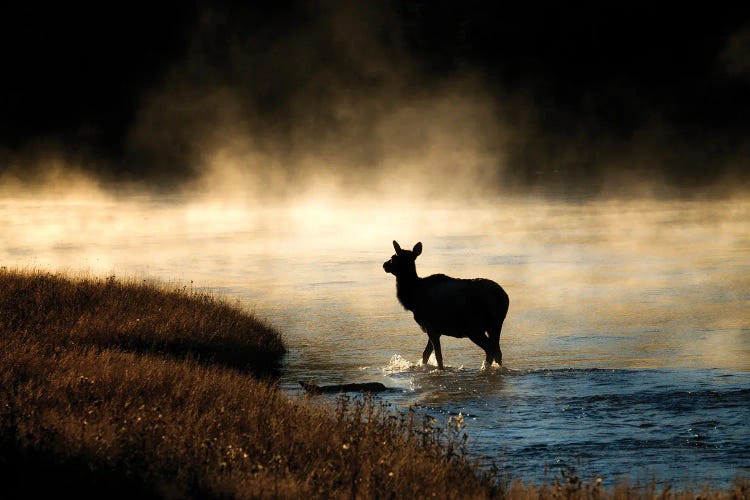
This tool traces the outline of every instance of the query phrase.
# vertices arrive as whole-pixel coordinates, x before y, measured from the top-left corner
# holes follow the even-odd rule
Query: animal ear
[[[423,243],[419,242],[413,247],[412,253],[413,252],[415,258],[419,256],[422,252],[422,244]]]
[[[402,250],[399,244],[394,239],[393,244],[394,248],[397,253],[401,253]]]

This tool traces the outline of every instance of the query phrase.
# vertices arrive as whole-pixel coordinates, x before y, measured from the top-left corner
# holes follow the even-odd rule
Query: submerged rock
[[[390,389],[381,383],[377,382],[358,383],[338,384],[321,386],[310,383],[299,381],[299,384],[309,393],[313,393],[317,394],[324,393],[360,392],[369,392],[371,393],[389,391]]]

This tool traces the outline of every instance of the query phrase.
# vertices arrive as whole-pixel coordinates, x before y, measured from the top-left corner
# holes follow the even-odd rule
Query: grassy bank
[[[411,413],[397,415],[370,401],[341,399],[335,411],[309,400],[296,401],[284,395],[269,381],[285,351],[281,337],[272,328],[224,301],[187,290],[169,290],[143,283],[120,283],[113,278],[77,280],[57,275],[0,270],[0,497],[39,495],[49,491],[94,497],[266,497],[485,498],[489,497],[550,498],[652,497],[656,491],[622,486],[611,492],[573,479],[542,487],[508,484],[478,470],[461,452],[462,440],[459,431],[440,434],[431,422],[420,421]],[[703,492],[704,496],[747,498],[746,484],[730,492]],[[696,498],[693,491],[678,496]]]
[[[247,370],[261,376],[271,374],[278,367],[285,350],[281,336],[272,328],[236,307],[205,293],[192,292],[184,288],[171,290],[143,282],[120,283],[112,276],[105,279],[71,279],[65,276],[46,273],[21,273],[3,270],[0,274],[0,328],[6,338],[22,338],[49,346],[64,348],[87,346],[118,349],[138,353],[153,354],[183,358],[189,356],[207,363]]]
[[[366,492],[380,496],[461,496],[467,490],[483,496],[493,493],[493,484],[476,474],[470,464],[446,453],[433,431],[417,433],[422,423],[410,422],[408,417],[390,418],[379,405],[343,400],[336,413],[307,401],[292,401],[258,375],[269,375],[285,350],[277,332],[237,308],[213,298],[185,290],[171,291],[141,283],[120,283],[113,279],[73,280],[57,275],[0,271],[0,463],[0,489],[26,495],[51,486],[58,490],[163,496],[349,496]]]

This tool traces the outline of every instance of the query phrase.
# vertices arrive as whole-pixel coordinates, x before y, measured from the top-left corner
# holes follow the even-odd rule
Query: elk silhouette
[[[441,274],[437,274],[422,278],[417,275],[415,261],[422,252],[422,242],[417,243],[411,251],[402,249],[394,239],[393,244],[396,253],[382,265],[385,272],[395,275],[398,299],[405,309],[412,312],[416,321],[429,338],[422,356],[422,363],[426,365],[431,354],[434,350],[439,370],[444,368],[440,343],[440,336],[445,335],[457,338],[467,337],[485,351],[485,366],[490,367],[493,360],[502,366],[502,354],[499,343],[502,326],[509,307],[509,297],[500,285],[488,279],[458,279]]]

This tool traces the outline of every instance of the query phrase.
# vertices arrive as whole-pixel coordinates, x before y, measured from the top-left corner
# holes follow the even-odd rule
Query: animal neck
[[[417,275],[416,270],[397,277],[396,281],[397,289],[397,297],[405,309],[413,311],[416,297],[416,288],[420,279]]]

